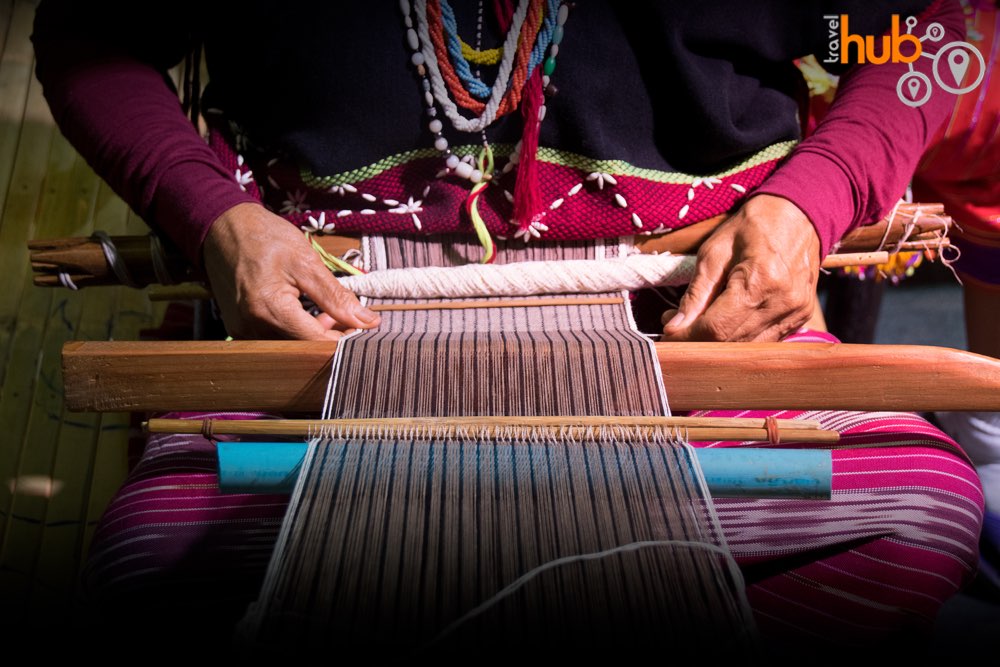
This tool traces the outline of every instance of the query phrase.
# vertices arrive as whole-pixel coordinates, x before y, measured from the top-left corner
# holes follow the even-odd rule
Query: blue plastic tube
[[[830,450],[810,449],[778,449],[739,447],[741,448],[694,449],[712,497],[812,498],[821,499],[830,497],[832,470]],[[220,490],[225,493],[291,493],[298,475],[307,449],[305,442],[218,442]]]

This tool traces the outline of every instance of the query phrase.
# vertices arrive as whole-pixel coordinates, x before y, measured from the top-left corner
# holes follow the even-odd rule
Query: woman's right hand
[[[288,338],[306,340],[337,340],[349,329],[375,327],[381,322],[378,314],[362,306],[354,294],[340,285],[301,232],[285,220],[271,213],[258,204],[244,203],[227,210],[212,224],[203,246],[204,262],[210,285],[228,332],[233,338],[252,339]],[[304,310],[299,298],[306,294],[323,312],[315,317]]]

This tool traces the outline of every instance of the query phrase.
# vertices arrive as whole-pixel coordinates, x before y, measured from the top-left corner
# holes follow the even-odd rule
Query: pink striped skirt
[[[918,415],[903,413],[768,411],[701,411],[696,415],[817,419],[842,435],[833,452],[833,496],[831,500],[717,499],[716,506],[727,541],[745,576],[748,594],[762,637],[783,647],[810,646],[810,651],[899,646],[925,642],[940,605],[969,582],[975,573],[983,505],[982,490],[974,469],[954,441]],[[215,446],[200,436],[157,435],[150,438],[143,456],[105,512],[95,537],[84,577],[87,595],[106,620],[124,625],[141,618],[132,631],[162,633],[166,624],[184,631],[186,637],[219,640],[257,595],[289,498],[277,495],[225,495],[218,493]],[[797,334],[788,340],[830,342],[827,334]],[[699,442],[695,447],[740,447],[746,442]]]

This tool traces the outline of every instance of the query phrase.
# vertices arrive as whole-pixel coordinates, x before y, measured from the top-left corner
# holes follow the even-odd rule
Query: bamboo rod
[[[764,420],[748,420],[752,425],[727,424],[727,419],[686,418],[580,417],[541,417],[480,417],[419,419],[324,420],[209,420],[151,419],[145,424],[148,433],[161,433],[221,435],[320,437],[362,432],[413,432],[444,436],[452,434],[486,437],[502,436],[518,429],[550,432],[571,437],[583,436],[597,428],[608,427],[654,431],[668,431],[688,441],[747,441],[764,442],[775,441],[831,444],[840,441],[838,432],[813,427],[799,428],[788,424],[791,420],[783,420],[785,425],[778,425],[774,434],[765,425]]]
[[[206,421],[212,422],[209,427],[214,434],[235,435],[284,435],[295,436],[306,435],[322,428],[353,428],[380,427],[396,430],[407,428],[457,428],[489,426],[557,427],[568,425],[597,427],[604,426],[632,426],[704,428],[720,427],[765,429],[768,421],[762,418],[661,416],[614,416],[594,415],[572,416],[487,416],[385,418],[379,419],[311,419],[220,420],[152,418],[143,423],[144,430],[149,433],[198,434],[206,431]],[[815,420],[774,419],[774,424],[778,429],[821,430],[821,423]]]
[[[962,410],[1000,410],[1000,360],[948,348],[905,345],[859,345],[816,343],[655,343],[664,383],[673,410],[723,409]],[[63,374],[68,409],[97,411],[260,410],[282,413],[316,413],[323,405],[336,343],[308,341],[71,342],[63,347]]]
[[[907,252],[927,250],[931,250],[940,251],[952,247],[949,238],[937,236],[932,239],[918,239],[905,242],[897,245],[894,250],[897,252]]]
[[[876,252],[846,253],[829,255],[822,261],[822,268],[826,269],[839,268],[850,266],[869,266],[887,263],[889,259],[889,254],[886,250]]]

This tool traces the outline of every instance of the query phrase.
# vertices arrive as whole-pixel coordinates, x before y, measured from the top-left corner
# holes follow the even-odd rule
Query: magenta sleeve
[[[827,116],[818,123],[815,133],[800,143],[788,158],[754,193],[782,196],[797,205],[811,220],[820,238],[823,256],[834,250],[842,237],[853,228],[876,221],[885,216],[903,194],[925,148],[953,108],[955,97],[932,82],[931,98],[922,106],[915,108],[903,104],[897,94],[897,81],[909,69],[906,63],[856,65],[841,78],[837,95]],[[914,33],[920,36],[931,22],[940,22],[945,30],[945,37],[937,43],[924,41],[924,48],[932,52],[951,41],[965,39],[964,17],[957,0],[939,0],[920,16]],[[934,81],[931,58],[919,57],[913,66]]]
[[[58,127],[98,174],[149,224],[165,232],[197,266],[201,264],[201,245],[213,221],[228,208],[254,199],[241,189],[185,116],[175,90],[163,70],[102,39],[83,36],[83,30],[71,31],[50,12],[39,11],[33,36],[36,54],[36,72]]]

